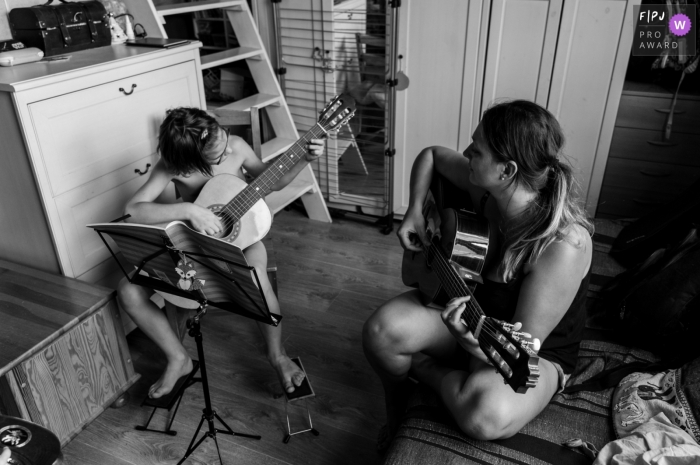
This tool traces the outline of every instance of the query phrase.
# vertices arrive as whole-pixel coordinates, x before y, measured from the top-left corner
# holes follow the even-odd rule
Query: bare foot
[[[158,381],[151,386],[149,390],[149,397],[153,399],[159,398],[170,393],[178,380],[192,371],[193,365],[191,358],[188,356],[180,360],[169,363]]]
[[[277,373],[281,384],[286,392],[290,393],[294,392],[295,388],[301,385],[305,377],[305,373],[285,354],[283,354],[274,359],[270,359],[270,363]]]

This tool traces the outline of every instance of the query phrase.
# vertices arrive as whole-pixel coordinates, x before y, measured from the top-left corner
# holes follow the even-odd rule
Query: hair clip
[[[206,138],[208,134],[208,130],[205,128],[202,132],[200,136],[200,140],[201,138],[202,140]]]

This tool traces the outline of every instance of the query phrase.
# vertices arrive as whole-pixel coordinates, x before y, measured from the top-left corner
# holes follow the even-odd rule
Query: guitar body
[[[219,234],[210,236],[237,247],[242,250],[263,239],[270,230],[272,223],[272,213],[264,200],[260,199],[256,202],[242,215],[238,221],[233,221],[225,207],[237,195],[249,185],[235,175],[221,174],[214,177],[206,183],[200,192],[194,204],[210,210],[218,215],[221,219],[222,229]],[[172,304],[182,308],[195,309],[199,307],[196,301],[160,291],[155,291]]]
[[[226,174],[221,174],[214,177],[206,183],[194,203],[199,206],[209,209],[221,217],[222,223],[222,232],[214,237],[243,249],[248,247],[264,238],[270,230],[272,223],[272,214],[264,199],[260,199],[251,206],[241,217],[239,221],[232,223],[229,215],[224,208],[237,194],[247,187],[247,183],[234,175]]]
[[[489,226],[487,220],[471,212],[449,208],[441,209],[437,202],[442,200],[439,193],[424,204],[424,215],[428,229],[435,240],[439,241],[440,247],[456,272],[472,291],[476,284],[482,282],[481,273],[483,269],[489,242]],[[438,275],[434,273],[424,253],[404,250],[402,266],[402,279],[405,285],[418,288],[423,295],[426,303],[433,303],[444,306],[450,299],[443,286]],[[442,192],[440,185],[443,181],[436,175],[436,180],[431,187],[431,193],[435,191]]]

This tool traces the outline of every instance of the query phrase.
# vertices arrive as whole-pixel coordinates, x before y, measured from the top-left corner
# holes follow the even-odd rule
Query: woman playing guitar
[[[482,273],[483,283],[476,286],[474,297],[487,316],[514,323],[522,323],[522,329],[539,340],[539,377],[536,386],[523,394],[514,391],[493,368],[473,335],[461,321],[469,297],[453,299],[443,308],[428,305],[417,290],[409,291],[386,302],[366,321],[363,332],[363,345],[368,360],[382,380],[386,396],[387,424],[380,433],[378,448],[385,449],[396,431],[407,400],[403,384],[409,375],[436,391],[462,430],[472,438],[486,440],[505,438],[513,435],[543,410],[554,394],[563,388],[574,367],[585,322],[584,300],[588,283],[592,252],[592,225],[575,201],[574,190],[575,181],[570,167],[559,159],[564,140],[559,123],[548,111],[531,102],[519,100],[495,105],[486,111],[472,137],[473,141],[463,154],[443,147],[429,147],[420,153],[412,167],[409,206],[398,234],[401,245],[407,250],[419,252],[429,245],[422,208],[434,175],[441,175],[458,188],[490,225],[491,235]]]

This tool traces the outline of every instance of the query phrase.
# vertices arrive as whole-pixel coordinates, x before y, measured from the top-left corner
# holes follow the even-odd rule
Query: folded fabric
[[[700,461],[700,448],[691,435],[672,423],[665,413],[661,412],[636,427],[627,437],[610,442],[601,449],[593,465],[697,465]]]

